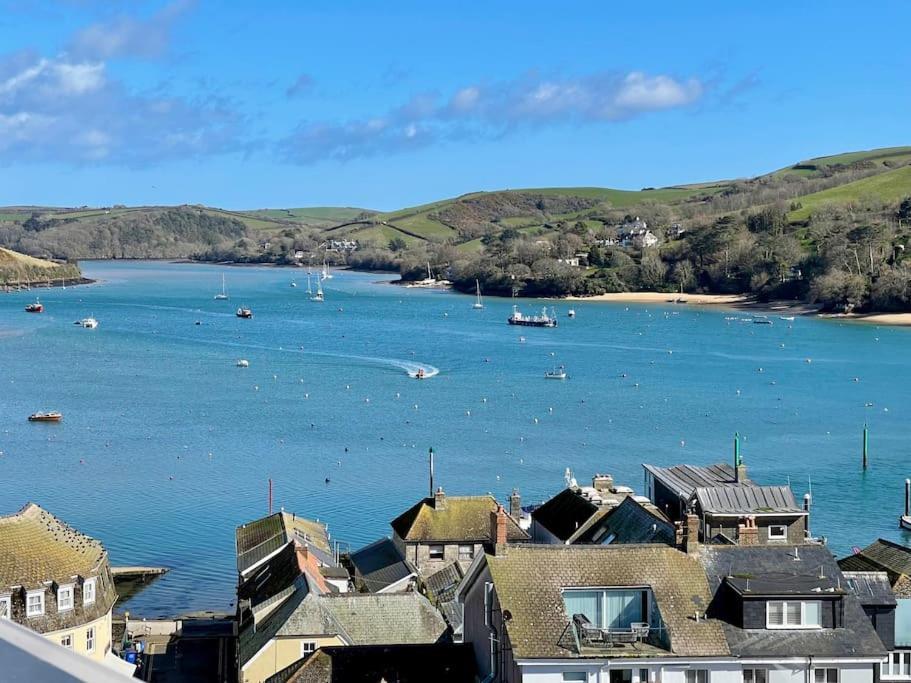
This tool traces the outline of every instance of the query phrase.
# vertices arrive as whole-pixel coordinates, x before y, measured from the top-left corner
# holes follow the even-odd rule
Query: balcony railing
[[[634,622],[624,628],[605,628],[594,625],[584,614],[574,614],[564,631],[572,634],[571,639],[575,646],[576,653],[586,649],[627,648],[635,649],[653,647],[662,648],[664,627],[652,625],[644,622]]]

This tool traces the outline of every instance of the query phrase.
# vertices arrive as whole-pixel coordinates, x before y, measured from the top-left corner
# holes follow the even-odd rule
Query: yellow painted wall
[[[313,636],[315,637],[294,637],[273,639],[242,671],[240,677],[241,683],[261,683],[274,674],[292,664],[301,658],[301,642],[306,641],[315,641],[317,648],[334,645],[346,645],[343,641],[337,637]]]
[[[44,636],[59,645],[62,637],[71,634],[73,641],[72,649],[76,652],[95,660],[102,660],[111,649],[112,614],[110,610],[106,615],[92,622],[87,623],[76,628],[65,629],[44,634]],[[93,626],[95,630],[95,641],[93,653],[89,653],[86,648],[86,633]]]

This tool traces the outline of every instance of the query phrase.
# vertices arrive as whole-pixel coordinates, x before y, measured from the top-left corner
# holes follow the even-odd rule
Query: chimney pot
[[[699,533],[700,521],[698,515],[689,512],[686,516],[686,526],[684,532],[684,550],[689,554],[697,551],[699,543]]]
[[[509,511],[511,516],[518,520],[522,516],[521,501],[521,497],[517,489],[513,489],[512,493],[509,498]]]
[[[490,535],[491,541],[494,546],[494,553],[501,552],[507,541],[507,519],[506,513],[502,505],[498,504],[496,509],[490,513],[490,520],[491,526]]]

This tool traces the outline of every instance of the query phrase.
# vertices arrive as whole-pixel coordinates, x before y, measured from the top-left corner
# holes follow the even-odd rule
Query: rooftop
[[[885,651],[860,603],[853,594],[842,591],[843,627],[832,629],[743,629],[726,622],[722,626],[732,654],[739,656],[814,656],[827,657],[850,656],[882,656]],[[742,580],[749,576],[760,582],[767,576],[780,585],[790,582],[804,590],[812,583],[817,581],[826,586],[844,587],[847,583],[830,551],[823,545],[803,545],[799,546],[701,546],[698,556],[704,567],[713,591],[732,578]],[[729,607],[722,592],[718,592],[709,612],[710,616]],[[819,579],[820,574],[827,578]]]
[[[858,599],[863,606],[878,606],[893,607],[898,605],[886,572],[872,571],[841,571],[846,580],[846,586]]]
[[[598,512],[599,507],[581,495],[576,488],[567,487],[530,513],[533,520],[544,527],[557,538],[564,541],[568,539]]]
[[[772,513],[793,514],[804,514],[803,510],[796,502],[789,486],[726,486],[698,487],[695,491],[696,498],[702,510],[707,513],[723,515],[764,514]]]
[[[33,587],[50,580],[68,582],[72,576],[89,576],[95,574],[107,559],[106,551],[100,542],[72,528],[36,504],[28,503],[17,513],[0,517],[0,587],[20,586]]]
[[[640,502],[628,495],[617,507],[607,509],[604,515],[600,515],[586,525],[570,538],[570,543],[583,544],[604,544],[609,538],[614,544],[659,543],[673,546],[675,541],[675,528],[661,511],[651,503]]]
[[[911,548],[885,539],[878,539],[865,548],[854,554],[839,560],[839,565],[845,570],[872,571],[887,571],[893,583],[899,576],[911,576]]]
[[[400,683],[423,683],[428,680],[437,683],[459,683],[474,680],[475,674],[474,658],[470,644],[410,644],[406,645],[389,645],[333,647],[322,648],[312,656],[291,666],[287,675],[268,680],[267,683],[329,683],[372,682],[384,680]]]
[[[415,573],[414,569],[402,556],[394,542],[388,538],[382,538],[350,554],[350,560],[357,573],[357,577],[365,582],[367,592],[378,592],[390,586]]]
[[[694,621],[693,613],[707,609],[712,597],[703,569],[693,557],[666,546],[650,545],[604,546],[521,545],[509,546],[504,554],[485,556],[501,608],[511,614],[505,625],[516,659],[587,657],[586,651],[577,652],[566,635],[571,616],[565,612],[562,590],[569,587],[623,586],[650,587],[665,627],[670,651],[653,647],[631,648],[623,656],[726,656],[729,652],[720,623],[714,619]],[[603,650],[595,654],[603,658]]]
[[[405,541],[432,542],[490,542],[490,513],[496,511],[498,504],[492,494],[482,496],[446,496],[442,509],[435,508],[435,498],[424,498],[391,522],[391,526],[398,536]],[[528,534],[519,527],[518,522],[507,513],[507,541],[521,541],[528,540]]]
[[[242,574],[295,538],[302,544],[311,546],[315,552],[321,552],[327,555],[331,553],[328,534],[326,526],[319,522],[306,519],[284,511],[238,526],[235,534],[238,572]]]
[[[752,480],[745,479],[740,482],[736,482],[734,468],[726,463],[719,463],[706,466],[682,465],[666,467],[644,464],[644,469],[660,480],[680,497],[687,500],[691,498],[697,488],[730,487],[752,486]]]

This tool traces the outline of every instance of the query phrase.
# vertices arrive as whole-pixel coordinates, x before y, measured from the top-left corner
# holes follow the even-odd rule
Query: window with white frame
[[[61,646],[69,649],[73,649],[73,634],[65,634],[60,638],[60,642]]]
[[[39,616],[44,614],[45,608],[45,599],[44,590],[38,591],[30,591],[27,593],[26,604],[26,613],[28,617]]]
[[[429,546],[429,559],[434,560],[440,560],[444,559],[445,555],[445,549],[444,545],[440,544],[433,544]]]
[[[95,578],[89,578],[91,579],[86,579],[83,585],[83,605],[92,605],[95,601],[95,589],[96,587]]]
[[[314,641],[301,641],[301,645],[300,656],[305,657],[311,654],[316,651],[317,647],[317,643]]]
[[[474,556],[474,546],[470,544],[462,544],[458,546],[458,559],[461,561],[468,561],[473,560]]]
[[[768,528],[768,540],[787,540],[787,526],[783,525],[770,525]]]
[[[886,659],[881,663],[880,670],[880,678],[891,680],[911,680],[911,651],[897,651],[889,653]]]
[[[838,683],[839,679],[838,670],[837,668],[817,668],[813,670],[814,672],[814,683]]]
[[[767,683],[767,670],[759,668],[748,668],[743,670],[743,683]]]
[[[709,683],[709,673],[707,669],[689,669],[685,671],[685,683]]]
[[[86,651],[90,653],[94,652],[95,648],[95,627],[89,627],[86,631]]]
[[[57,608],[58,612],[72,610],[74,605],[74,589],[73,585],[65,585],[59,587],[57,591]]]
[[[4,595],[0,597],[0,619],[11,619],[11,595]]]
[[[767,628],[775,629],[821,628],[821,601],[767,601]]]

